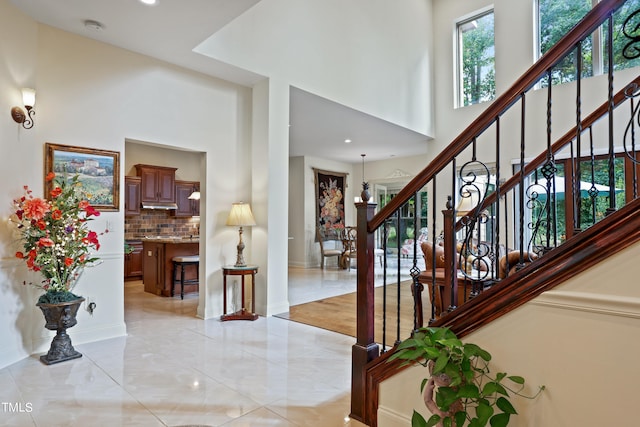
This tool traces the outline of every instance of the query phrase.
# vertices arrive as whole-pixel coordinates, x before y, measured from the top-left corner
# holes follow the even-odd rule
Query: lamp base
[[[244,259],[243,255],[243,251],[245,247],[245,246],[242,240],[242,235],[243,231],[241,226],[239,229],[239,242],[237,246],[237,259],[235,264],[233,265],[236,267],[244,267],[247,265]]]

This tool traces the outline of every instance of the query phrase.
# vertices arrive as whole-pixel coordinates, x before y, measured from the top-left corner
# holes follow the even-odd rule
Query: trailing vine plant
[[[492,375],[488,365],[492,355],[477,345],[470,343],[462,343],[450,329],[426,327],[416,330],[412,337],[402,342],[388,361],[399,359],[403,361],[402,366],[413,363],[418,363],[428,368],[430,375],[421,382],[421,392],[426,406],[433,415],[426,421],[421,414],[414,410],[412,418],[412,427],[483,427],[489,425],[493,427],[507,427],[511,416],[518,414],[509,399],[512,394],[532,399],[536,397],[546,388],[542,385],[534,396],[527,396],[522,393],[526,381],[523,377],[510,375],[500,372]]]

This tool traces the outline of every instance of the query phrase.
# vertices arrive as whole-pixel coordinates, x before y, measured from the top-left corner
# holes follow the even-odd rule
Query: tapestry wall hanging
[[[321,170],[314,168],[316,197],[316,210],[317,224],[326,234],[339,233],[345,226],[344,198],[346,182],[346,173],[338,173]]]

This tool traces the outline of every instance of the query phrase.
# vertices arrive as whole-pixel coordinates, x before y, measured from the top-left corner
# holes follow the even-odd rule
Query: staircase
[[[433,245],[442,245],[442,253],[424,261],[432,267],[422,270],[419,266],[419,247],[414,243],[411,285],[397,288],[414,295],[414,329],[425,325],[448,326],[462,337],[503,316],[583,270],[640,241],[640,142],[636,142],[636,127],[640,125],[638,98],[640,94],[640,77],[620,83],[616,82],[613,55],[614,13],[626,0],[602,0],[564,37],[499,97],[393,199],[376,214],[374,203],[357,203],[357,315],[357,341],[353,347],[351,417],[371,426],[377,426],[378,388],[380,382],[397,374],[399,365],[385,362],[393,346],[406,337],[399,336],[399,314],[374,312],[375,249],[381,248],[385,254],[383,279],[387,285],[389,228],[401,228],[400,211],[412,210],[415,229],[424,219]],[[573,84],[575,101],[575,126],[556,140],[552,140],[554,86],[549,84],[554,66],[581,47],[585,39],[604,23],[608,50],[607,91],[600,106],[587,115],[582,114],[583,92],[580,70]],[[532,118],[545,117],[546,148],[534,157],[529,153],[535,145]],[[419,192],[427,189],[429,202],[429,218],[421,218],[417,209]],[[383,343],[374,342],[374,319],[383,316]],[[544,112],[527,108],[527,100],[546,96]],[[431,313],[423,313],[422,292],[429,297]],[[510,167],[515,144],[518,148],[518,160]],[[368,199],[367,187],[363,185],[363,201]],[[577,54],[577,69],[581,70],[581,55]]]

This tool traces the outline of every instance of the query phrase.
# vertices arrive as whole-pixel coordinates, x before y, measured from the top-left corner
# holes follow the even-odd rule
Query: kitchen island
[[[173,282],[173,269],[172,258],[176,256],[187,256],[199,254],[199,239],[197,236],[191,237],[154,237],[145,237],[141,239],[143,244],[143,280],[145,292],[167,297],[171,297]],[[197,279],[197,266],[192,266],[185,269],[185,280]],[[199,284],[185,284],[185,293],[199,292]]]

